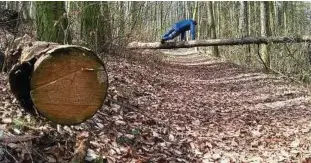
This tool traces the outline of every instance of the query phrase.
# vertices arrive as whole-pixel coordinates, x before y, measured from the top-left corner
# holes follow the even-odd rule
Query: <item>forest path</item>
[[[297,161],[310,156],[311,152],[311,110],[309,89],[285,80],[276,76],[266,74],[253,70],[245,69],[230,63],[191,51],[165,50],[161,52],[167,56],[165,60],[170,63],[163,66],[156,66],[124,63],[111,65],[109,68],[112,88],[116,99],[124,99],[135,105],[142,114],[134,118],[127,119],[129,112],[122,115],[128,126],[140,126],[141,131],[151,130],[149,136],[159,137],[158,143],[154,137],[151,141],[153,145],[148,147],[147,157],[169,160],[191,162],[210,162],[221,161],[226,162],[230,160],[234,162],[258,162]],[[123,70],[117,68],[123,67]]]
[[[60,162],[65,162],[74,150],[75,135],[85,131],[90,133],[90,149],[103,156],[111,162],[159,162],[163,163],[184,162],[205,162],[220,162],[224,163],[235,162],[300,162],[311,155],[311,116],[310,89],[285,80],[276,76],[267,74],[254,70],[242,68],[231,63],[189,50],[164,50],[160,53],[165,56],[163,61],[149,59],[153,54],[146,54],[134,53],[137,57],[132,59],[116,58],[110,58],[107,64],[109,83],[108,97],[102,109],[92,118],[85,123],[74,126],[64,126],[59,129],[45,119],[37,119],[36,128],[45,128],[46,134],[37,141],[32,142],[31,152],[34,161],[52,158]],[[0,74],[1,118],[13,118],[12,124],[7,124],[1,121],[0,130],[11,137],[15,130],[11,131],[14,120],[30,119],[29,114],[24,117],[18,104],[9,91],[6,74]],[[26,135],[41,135],[41,130],[30,130],[24,127],[18,129]],[[66,148],[65,155],[55,153],[55,150],[61,151]],[[25,144],[21,143],[18,145],[23,149]],[[159,54],[159,50],[150,52]],[[13,153],[13,148],[6,147]]]

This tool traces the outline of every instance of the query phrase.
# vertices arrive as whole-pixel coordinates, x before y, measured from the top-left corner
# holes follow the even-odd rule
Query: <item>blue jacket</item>
[[[191,36],[192,36],[192,40],[195,40],[195,27],[194,20],[190,19],[186,20],[183,20],[179,22],[177,22],[174,26],[174,27],[176,31],[176,32],[183,33],[189,30],[190,30]]]

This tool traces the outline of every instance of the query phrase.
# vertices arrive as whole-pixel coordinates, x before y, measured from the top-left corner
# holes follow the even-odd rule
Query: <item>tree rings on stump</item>
[[[108,77],[103,63],[97,56],[97,55],[88,49],[79,46],[69,45],[60,45],[49,50],[43,55],[39,57],[34,66],[34,70],[32,74],[30,86],[30,95],[37,110],[44,116],[50,120],[60,124],[67,124],[65,125],[77,124],[83,122],[94,115],[102,106],[107,94],[108,84]]]

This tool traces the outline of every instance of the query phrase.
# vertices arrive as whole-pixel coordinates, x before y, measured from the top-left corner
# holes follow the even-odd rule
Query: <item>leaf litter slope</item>
[[[311,108],[309,101],[309,89],[284,80],[275,76],[264,74],[254,70],[244,69],[229,63],[201,55],[191,54],[187,55],[170,56],[167,61],[171,63],[165,65],[110,62],[108,69],[111,87],[109,95],[118,102],[122,101],[128,105],[114,113],[123,122],[123,131],[119,128],[118,132],[125,132],[129,134],[136,129],[140,129],[140,136],[134,138],[136,143],[131,149],[143,160],[148,159],[155,161],[200,162],[230,161],[237,162],[297,161],[309,157],[310,151]],[[135,106],[135,110],[127,109],[128,106]]]

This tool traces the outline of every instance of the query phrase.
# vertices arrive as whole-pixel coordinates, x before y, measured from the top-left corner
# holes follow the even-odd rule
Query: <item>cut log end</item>
[[[31,80],[30,87],[31,89],[30,94],[36,108],[39,112],[52,121],[61,124],[77,124],[82,122],[93,116],[102,106],[107,93],[108,83],[108,79],[106,71],[102,62],[94,53],[87,49],[77,46],[63,45],[65,46],[58,46],[46,52],[44,56],[40,57],[35,64]]]

